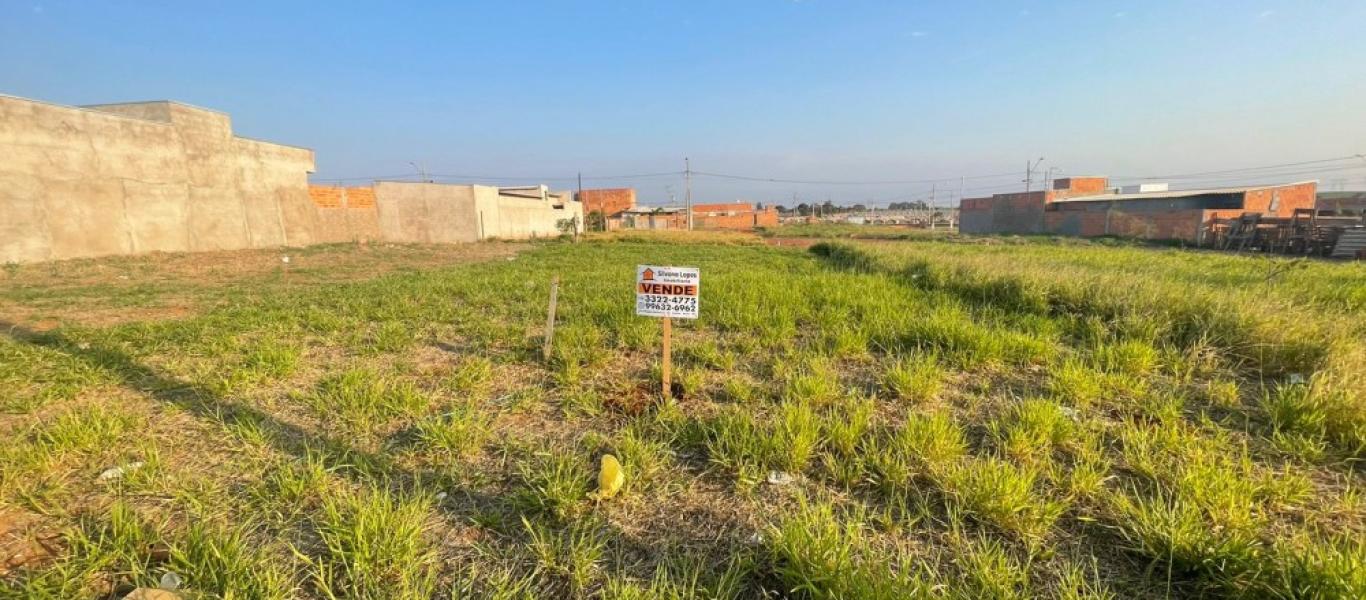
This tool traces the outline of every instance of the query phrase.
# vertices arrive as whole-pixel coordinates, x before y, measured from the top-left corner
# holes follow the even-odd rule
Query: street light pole
[[[1027,160],[1026,178],[1025,181],[1026,185],[1025,192],[1027,195],[1030,191],[1032,180],[1032,173],[1037,167],[1040,164],[1045,160],[1042,156],[1036,161],[1031,162]]]
[[[687,231],[693,231],[693,214],[691,194],[691,178],[690,159],[685,156],[685,191],[686,219]]]
[[[418,165],[416,162],[411,161],[408,163],[417,170],[420,177],[421,182],[430,183],[430,181],[424,168]]]

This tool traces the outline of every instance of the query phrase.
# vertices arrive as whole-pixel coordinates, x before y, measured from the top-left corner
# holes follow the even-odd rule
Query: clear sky
[[[941,203],[957,192],[959,176],[1012,174],[966,181],[968,196],[1022,186],[1026,160],[1041,157],[1067,175],[1164,176],[1366,154],[1366,1],[1232,1],[895,2],[769,0],[614,2],[72,2],[0,0],[0,93],[70,104],[169,98],[229,112],[238,134],[316,149],[318,179],[413,174],[412,161],[440,176],[529,177],[567,188],[581,171],[589,186],[633,185],[644,203],[662,204],[684,187],[680,175],[614,180],[598,176],[681,171],[687,155],[696,171],[801,180],[894,181],[933,179]],[[792,199],[872,203],[924,197],[932,184],[836,185],[754,182],[699,176],[692,181],[695,201],[757,200],[791,205]],[[1327,188],[1366,189],[1366,159],[1172,180],[1185,187],[1257,180],[1319,178]]]

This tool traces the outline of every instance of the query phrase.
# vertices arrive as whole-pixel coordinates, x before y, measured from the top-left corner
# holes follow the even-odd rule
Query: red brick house
[[[964,198],[960,205],[960,230],[964,233],[988,234],[997,233],[1067,235],[1087,237],[1109,235],[1147,239],[1179,240],[1200,244],[1215,219],[1235,217],[1247,212],[1259,213],[1265,216],[1290,217],[1297,208],[1314,208],[1318,184],[1313,181],[1274,185],[1189,190],[1131,191],[1112,190],[1104,177],[1074,177],[1054,180],[1050,189],[1032,192],[999,194],[984,198]]]

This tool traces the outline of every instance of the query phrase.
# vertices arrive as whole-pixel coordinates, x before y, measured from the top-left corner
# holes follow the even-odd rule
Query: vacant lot
[[[1084,244],[917,239],[817,244],[808,251],[726,236],[698,243],[626,237],[585,242],[428,248],[329,248],[282,263],[278,252],[236,262],[211,255],[14,267],[0,281],[0,497],[0,598],[106,597],[177,574],[186,597],[1003,598],[1251,597],[1349,598],[1366,596],[1365,394],[1366,266]],[[702,319],[675,326],[676,400],[661,400],[657,390],[660,322],[633,315],[632,280],[638,262],[702,267]],[[604,452],[623,459],[626,487],[613,499],[595,497],[596,465]],[[553,358],[539,355],[549,280],[563,279]]]

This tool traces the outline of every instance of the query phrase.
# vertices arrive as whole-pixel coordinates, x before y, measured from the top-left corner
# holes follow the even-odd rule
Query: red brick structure
[[[585,215],[594,212],[600,212],[605,217],[611,217],[616,216],[625,211],[635,208],[636,204],[636,191],[631,188],[610,188],[606,189],[589,189],[578,192],[576,197],[582,204]]]
[[[1316,182],[1250,187],[1128,193],[1109,193],[1105,177],[1074,177],[1055,180],[1049,190],[1025,193],[998,194],[987,198],[965,198],[960,205],[960,230],[964,233],[1003,233],[1069,235],[1087,237],[1108,235],[1148,239],[1181,240],[1199,244],[1215,219],[1234,217],[1249,212],[1278,217],[1290,217],[1297,208],[1314,208],[1317,190]]]
[[[761,227],[775,227],[780,224],[776,208],[756,209],[753,204],[742,202],[733,203],[705,204],[697,204],[693,205],[694,229],[703,229],[751,230]]]
[[[375,208],[375,198],[373,188],[369,187],[346,187],[313,185],[309,184],[308,188],[309,196],[315,206],[319,208]]]

